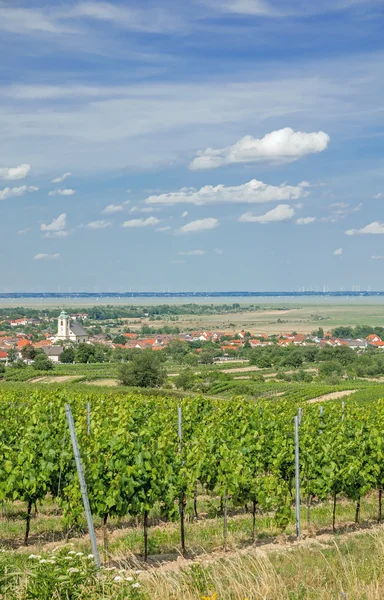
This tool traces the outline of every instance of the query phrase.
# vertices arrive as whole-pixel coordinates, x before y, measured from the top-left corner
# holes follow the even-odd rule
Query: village
[[[133,328],[121,326],[121,321],[117,321],[116,327],[101,327],[88,319],[87,313],[75,313],[69,314],[64,310],[56,317],[26,317],[14,319],[3,319],[0,324],[0,362],[7,365],[19,361],[32,365],[37,354],[43,354],[53,363],[60,363],[64,351],[85,344],[107,351],[110,357],[114,351],[150,349],[154,351],[160,351],[177,342],[185,344],[198,355],[207,346],[215,349],[214,361],[233,361],[240,357],[246,350],[270,346],[287,347],[347,347],[360,353],[370,348],[380,350],[384,350],[384,342],[378,334],[371,333],[364,337],[355,338],[335,337],[332,332],[324,332],[321,328],[315,332],[309,333],[283,332],[271,334],[255,331],[214,331],[198,330],[175,333],[153,333],[156,327],[148,327],[147,321],[143,321],[140,327]],[[151,330],[150,338],[144,333],[147,328]],[[74,354],[72,359],[63,362],[75,362]],[[94,362],[104,362],[106,359]]]

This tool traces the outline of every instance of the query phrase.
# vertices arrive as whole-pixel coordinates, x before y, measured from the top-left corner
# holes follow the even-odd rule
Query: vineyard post
[[[298,421],[299,425],[301,425],[303,410],[304,409],[300,408],[298,410]]]
[[[296,509],[296,530],[297,538],[300,539],[301,530],[300,525],[300,470],[299,447],[299,416],[295,416],[294,419],[295,441],[295,471]]]
[[[181,491],[179,502],[180,524],[181,545],[182,553],[185,554],[185,528],[184,517],[185,499],[184,490]],[[178,427],[179,449],[180,456],[182,452],[182,407],[178,405]]]
[[[80,485],[84,508],[86,515],[87,523],[91,541],[92,551],[95,563],[98,569],[100,568],[100,559],[96,539],[95,531],[91,512],[89,502],[86,484],[77,439],[72,413],[71,408],[69,404],[65,404],[66,415],[70,431],[71,439]]]
[[[87,434],[90,435],[91,421],[91,405],[89,401],[87,404]]]

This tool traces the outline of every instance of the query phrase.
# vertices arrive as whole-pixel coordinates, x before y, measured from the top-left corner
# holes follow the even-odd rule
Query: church
[[[75,321],[71,321],[69,315],[63,310],[58,318],[58,333],[56,337],[56,341],[68,341],[79,344],[80,343],[85,343],[89,340],[89,336],[81,324]]]

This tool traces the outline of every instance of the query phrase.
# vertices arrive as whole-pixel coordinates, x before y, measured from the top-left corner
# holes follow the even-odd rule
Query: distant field
[[[268,333],[278,333],[295,331],[304,333],[308,333],[320,327],[327,331],[338,326],[374,325],[378,326],[384,324],[384,302],[380,304],[347,304],[328,304],[324,302],[316,304],[298,304],[291,306],[283,303],[270,306],[265,306],[266,310],[219,315],[179,316],[177,323],[181,330],[186,329],[201,329],[234,330],[244,329],[253,333],[263,332]]]

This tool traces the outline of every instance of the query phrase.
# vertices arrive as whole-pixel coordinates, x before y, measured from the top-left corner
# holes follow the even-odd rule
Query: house
[[[349,347],[353,349],[361,349],[365,350],[368,346],[368,343],[366,339],[357,339],[353,340],[350,340],[349,343]]]
[[[381,338],[377,335],[375,334],[371,334],[367,336],[366,339],[370,344],[374,344],[378,342],[382,342]]]
[[[89,336],[81,324],[75,321],[71,321],[69,315],[64,311],[62,311],[58,318],[58,333],[56,337],[55,336],[55,341],[68,341],[76,343],[85,343],[89,341]]]
[[[0,350],[0,362],[7,361],[7,356],[8,358],[7,352]]]
[[[63,351],[64,351],[64,347],[60,346],[52,346],[48,347],[43,347],[43,352],[49,357],[51,361],[55,363],[59,363],[60,361],[60,357]]]

